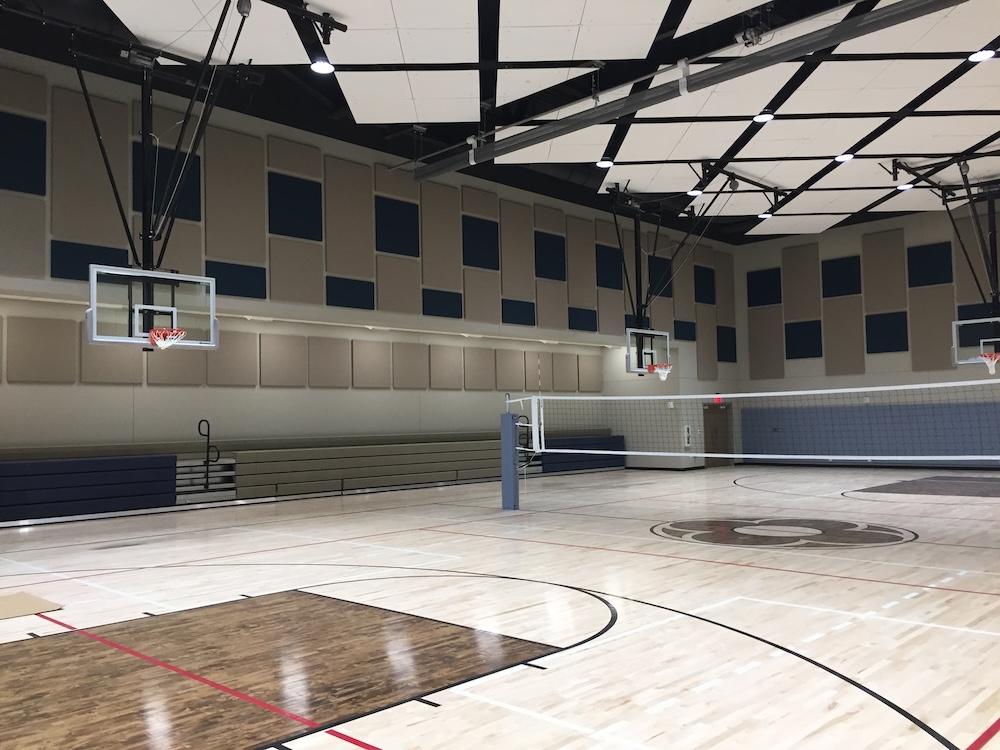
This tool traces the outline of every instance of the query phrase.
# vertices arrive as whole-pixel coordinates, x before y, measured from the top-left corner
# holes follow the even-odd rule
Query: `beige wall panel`
[[[600,393],[603,389],[603,357],[598,355],[579,355],[578,359],[579,377],[579,391],[587,393]]]
[[[497,195],[491,193],[466,186],[462,188],[462,212],[488,219],[499,220],[499,204]]]
[[[47,81],[42,77],[0,67],[0,107],[37,115],[44,116],[48,113],[47,92]]]
[[[390,342],[354,340],[352,344],[353,376],[353,387],[358,388],[387,389],[391,387],[392,378],[391,355],[391,347]]]
[[[473,347],[467,347],[463,349],[465,376],[464,385],[466,390],[494,390],[496,386],[496,359],[495,350],[491,348]]]
[[[324,248],[318,244],[283,238],[272,237],[270,240],[269,297],[272,301],[325,305]]]
[[[0,276],[10,276],[32,278],[42,278],[46,276],[47,237],[46,232],[46,203],[44,198],[18,194],[11,192],[0,192]]]
[[[595,223],[595,241],[604,245],[617,248],[619,247],[619,238],[614,223],[597,220]]]
[[[156,134],[162,138],[161,146],[172,149],[176,145],[178,132],[177,125],[183,118],[183,112],[173,110],[159,106],[153,106],[152,132]],[[136,100],[131,104],[132,118],[131,136],[137,140],[141,137],[141,109],[140,102]],[[192,134],[192,128],[188,128],[188,134]]]
[[[855,296],[828,298],[823,301],[823,314],[822,321],[825,370],[827,376],[854,375],[865,374],[865,344],[864,315],[861,296]]]
[[[55,239],[114,247],[126,247],[127,242],[99,149],[92,130],[83,97],[79,93],[56,88],[52,93],[51,148],[50,180],[51,192],[51,230]],[[123,200],[131,202],[127,187],[130,183],[129,164],[128,107],[124,104],[94,97],[93,104],[116,181],[124,195]]]
[[[302,336],[271,334],[260,334],[260,382],[261,386],[282,387],[303,387],[307,385],[309,365],[309,349],[307,337]]]
[[[5,360],[4,353],[4,318],[0,315],[0,385],[2,385],[4,380],[4,364]]]
[[[496,353],[496,386],[498,390],[514,393],[523,392],[525,388],[525,354],[524,350],[498,349]]]
[[[404,389],[427,390],[430,385],[430,362],[428,345],[417,343],[406,343],[394,342],[392,346],[392,388],[397,389]]]
[[[420,315],[422,311],[422,299],[420,279],[420,260],[412,258],[382,254],[376,258],[377,274],[376,292],[377,296],[377,309],[381,311]]]
[[[862,284],[865,312],[868,314],[906,310],[907,302],[907,275],[905,253],[905,243],[903,229],[862,235]]]
[[[599,333],[607,335],[624,335],[625,330],[624,309],[624,295],[623,291],[599,288],[597,292],[598,302],[598,321]]]
[[[735,281],[733,257],[727,253],[716,251],[715,256],[716,302],[716,309],[719,325],[730,326],[736,326]]]
[[[696,304],[696,324],[697,374],[699,380],[717,380],[719,376],[717,334],[717,315],[715,306],[707,304]]]
[[[699,243],[695,248],[694,257],[694,263],[705,267],[714,268],[716,254],[712,247]]]
[[[950,284],[914,288],[909,290],[909,324],[910,346],[914,371],[947,370],[952,369],[951,348],[951,323],[955,318],[954,286]]]
[[[459,189],[453,187],[429,182],[421,185],[420,222],[423,284],[430,288],[457,292],[462,290],[462,233]]]
[[[597,302],[595,243],[594,222],[573,217],[566,218],[567,243],[567,268],[568,304],[574,307],[592,309],[596,308]]]
[[[315,147],[290,141],[273,136],[269,136],[267,141],[268,153],[268,166],[273,169],[296,174],[309,178],[318,180],[322,178],[322,166],[320,149]]]
[[[534,227],[538,230],[554,234],[565,235],[566,231],[566,218],[563,211],[549,207],[536,205],[534,208]]]
[[[463,351],[462,347],[441,345],[430,345],[430,352],[431,369],[430,374],[430,388],[436,390],[462,390],[464,384]]]
[[[695,321],[695,305],[693,264],[690,259],[681,264],[679,268],[673,268],[674,277],[673,284],[674,318],[689,321]]]
[[[553,365],[552,354],[549,352],[527,351],[524,358],[525,378],[525,391],[530,392],[547,392],[553,390]]]
[[[750,379],[779,379],[784,377],[785,368],[783,315],[781,305],[761,307],[753,307],[748,310],[749,358]]]
[[[370,280],[375,277],[374,202],[374,188],[372,167],[326,156],[325,163],[325,198],[327,271],[331,274]]]
[[[266,261],[266,241],[267,229],[265,147],[261,138],[212,127],[206,131],[204,163],[206,256],[218,260],[263,265]]]
[[[529,301],[533,301],[535,292],[533,215],[531,207],[507,201],[500,201],[500,227],[502,294],[507,298]]]
[[[146,370],[147,384],[151,386],[162,385],[174,386],[179,385],[198,386],[206,384],[207,368],[207,355],[205,350],[170,349],[169,351],[155,351],[148,354],[146,361]]]
[[[653,330],[666,331],[672,333],[674,326],[674,304],[672,298],[664,297],[654,297],[651,301],[649,309],[649,315],[651,319],[651,325]]]
[[[957,301],[959,305],[983,303],[976,283],[977,278],[989,301],[989,284],[978,242],[975,226],[972,217],[956,220],[960,232],[952,239],[952,253]],[[983,235],[988,238],[988,228],[985,214],[987,209],[979,208],[982,216],[980,223],[983,229]],[[970,268],[961,249],[960,239],[965,245],[975,273]]]
[[[191,275],[204,276],[205,272],[204,258],[202,248],[202,232],[200,223],[181,220],[178,219],[175,224],[166,253],[164,257],[162,269]],[[134,237],[138,238],[141,231],[141,219],[138,214],[133,214],[133,227]],[[163,242],[154,242],[154,254],[158,256]]]
[[[567,286],[566,282],[539,279],[536,283],[537,287],[536,298],[536,327],[547,329],[568,330]]]
[[[576,392],[579,387],[578,355],[569,353],[554,353],[552,357],[553,363],[553,389],[557,392]]]
[[[219,347],[215,350],[209,350],[207,356],[207,383],[211,386],[234,386],[253,387],[258,384],[258,367],[259,363],[258,344],[258,335],[254,333],[220,330],[219,335]]]
[[[143,379],[143,348],[138,346],[122,345],[107,345],[91,344],[86,341],[81,327],[81,382],[91,384],[141,384]]]
[[[308,361],[309,371],[308,384],[310,388],[349,388],[352,383],[352,348],[350,340],[321,337],[308,337]]]
[[[375,192],[389,196],[409,200],[415,202],[419,202],[419,185],[413,178],[412,174],[403,170],[393,170],[381,164],[375,166]]]
[[[634,241],[635,233],[629,230],[623,230],[622,235],[625,262],[624,267],[624,286],[626,291],[632,289],[634,294],[635,287]],[[642,266],[642,271],[644,278],[643,286],[645,286],[648,276],[648,263],[643,255]],[[628,309],[631,310],[630,304]]]
[[[781,281],[785,320],[789,322],[821,319],[822,300],[818,244],[813,244],[784,248],[782,254]]]
[[[464,272],[464,316],[466,320],[496,324],[501,322],[501,313],[500,276],[499,272],[482,269],[466,268]]]
[[[75,383],[78,379],[79,341],[81,329],[79,322],[71,320],[13,317],[7,319],[7,381],[11,383]]]

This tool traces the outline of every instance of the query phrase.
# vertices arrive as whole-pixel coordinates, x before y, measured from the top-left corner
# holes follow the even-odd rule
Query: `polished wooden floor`
[[[0,621],[0,748],[25,748],[195,748],[321,750],[424,748],[668,748],[676,750],[1000,748],[1000,533],[1000,500],[967,479],[987,472],[741,466],[690,472],[622,471],[530,479],[519,512],[499,511],[499,486],[492,483],[244,506],[0,531],[0,594],[21,590],[65,605],[59,612]],[[930,477],[934,486],[909,492],[894,483]],[[942,476],[962,477],[949,496]]]

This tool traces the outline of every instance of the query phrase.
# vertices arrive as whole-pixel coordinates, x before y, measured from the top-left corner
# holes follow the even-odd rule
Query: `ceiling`
[[[695,220],[708,237],[740,245],[780,234],[809,233],[898,213],[943,210],[941,194],[931,183],[953,189],[963,179],[953,157],[967,154],[972,183],[1000,179],[1000,59],[969,63],[970,52],[1000,47],[1000,1],[968,0],[963,4],[646,108],[469,168],[475,175],[598,208],[610,208],[609,186],[623,187],[666,225],[688,230]],[[225,88],[219,105],[425,163],[467,150],[466,137],[479,135],[484,143],[503,139],[680,78],[677,61],[691,59],[693,75],[904,0],[774,0],[763,5],[756,0],[316,0],[307,7],[347,25],[324,49],[338,71],[332,76],[315,75],[286,11],[255,0],[241,35],[235,4],[224,22],[214,62],[251,65],[252,83]],[[85,37],[90,53],[80,58],[86,68],[130,79],[136,72],[106,65],[119,41],[134,41],[192,59],[203,58],[221,16],[224,0],[0,0],[0,47],[67,63],[73,27],[99,32]],[[161,58],[165,89],[183,94],[195,70]],[[751,119],[765,110],[775,118],[761,125]],[[603,156],[615,160],[609,171],[594,166]],[[743,34],[759,42],[749,47],[736,39]],[[854,159],[840,164],[833,157],[852,152]],[[899,181],[915,183],[913,190],[896,190]]]

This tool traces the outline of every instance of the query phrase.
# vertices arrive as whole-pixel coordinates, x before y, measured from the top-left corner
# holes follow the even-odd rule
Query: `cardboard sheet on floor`
[[[53,603],[35,596],[21,592],[16,594],[0,596],[0,620],[52,611],[61,609],[61,605]]]

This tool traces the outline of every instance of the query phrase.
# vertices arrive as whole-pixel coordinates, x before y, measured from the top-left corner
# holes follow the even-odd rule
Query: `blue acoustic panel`
[[[672,273],[672,264],[670,259],[662,256],[648,256],[649,291],[651,296],[662,297],[672,297],[673,284]]]
[[[375,201],[376,233],[376,250],[378,251],[413,257],[420,257],[420,229],[419,208],[417,204],[377,195]]]
[[[595,244],[597,287],[618,290],[623,290],[623,252],[618,248],[601,244]]]
[[[694,276],[695,298],[696,303],[711,304],[716,304],[715,270],[712,268],[696,265],[694,267]]]
[[[201,221],[202,215],[201,171],[201,158],[194,154],[190,160],[187,175],[177,197],[177,218],[194,221]],[[158,211],[167,201],[168,181],[174,161],[175,150],[161,147],[154,147],[156,163],[155,174],[154,209]],[[134,141],[132,151],[133,210],[138,212],[142,211],[142,196],[140,191],[143,165],[142,154],[142,144]],[[186,155],[185,152],[180,153],[181,164]]]
[[[322,187],[319,182],[272,172],[268,172],[268,224],[270,233],[283,236],[316,241],[323,241],[323,208]]]
[[[593,332],[598,332],[598,319],[596,310],[572,307],[568,307],[568,325],[569,329]]]
[[[462,293],[430,289],[422,289],[422,309],[424,315],[453,318],[463,318],[463,298]]]
[[[122,249],[56,240],[51,241],[51,277],[87,281],[89,277],[89,266],[93,264],[125,267],[129,265],[129,251]]]
[[[995,327],[1000,328],[997,324],[984,323],[959,327],[959,346],[964,347],[979,347],[981,340],[1000,337],[1000,330],[994,330]],[[958,306],[958,320],[968,320],[994,317],[990,303],[978,303]]]
[[[867,315],[865,319],[866,345],[866,351],[870,354],[892,352],[903,352],[908,351],[908,328],[907,315],[905,311]]]
[[[717,326],[717,358],[719,362],[737,362],[737,351],[736,328],[727,326]]]
[[[502,299],[502,319],[503,323],[531,326],[536,325],[535,304],[531,302],[509,299]]]
[[[650,317],[646,316],[641,317],[631,314],[625,314],[625,328],[632,328],[651,329]]]
[[[0,189],[46,196],[47,150],[47,126],[45,121],[0,111]]]
[[[375,310],[375,283],[370,281],[331,276],[327,276],[326,281],[326,305],[331,306],[370,310]]]
[[[790,323],[785,323],[785,359],[799,359],[818,358],[823,356],[822,329],[821,320]]]
[[[781,276],[781,268],[772,268],[747,272],[747,291],[749,307],[762,306],[778,304],[782,303]]]
[[[860,294],[862,290],[861,271],[861,261],[860,256],[850,256],[822,261],[821,267],[822,279],[822,297],[828,298]]]
[[[918,287],[949,283],[953,281],[951,250],[950,242],[940,243],[911,247],[907,251],[907,260],[908,282],[909,287]]]
[[[535,274],[537,278],[565,281],[567,276],[566,269],[566,242],[565,237],[544,232],[536,231],[534,235],[535,249]]]
[[[499,224],[495,221],[463,215],[462,220],[463,262],[465,266],[494,270],[499,270],[500,264]]]
[[[206,264],[206,275],[216,279],[216,293],[220,295],[265,299],[267,295],[266,288],[266,270],[262,267],[208,260]]]
[[[686,341],[696,341],[696,325],[694,321],[674,320],[674,339]]]

